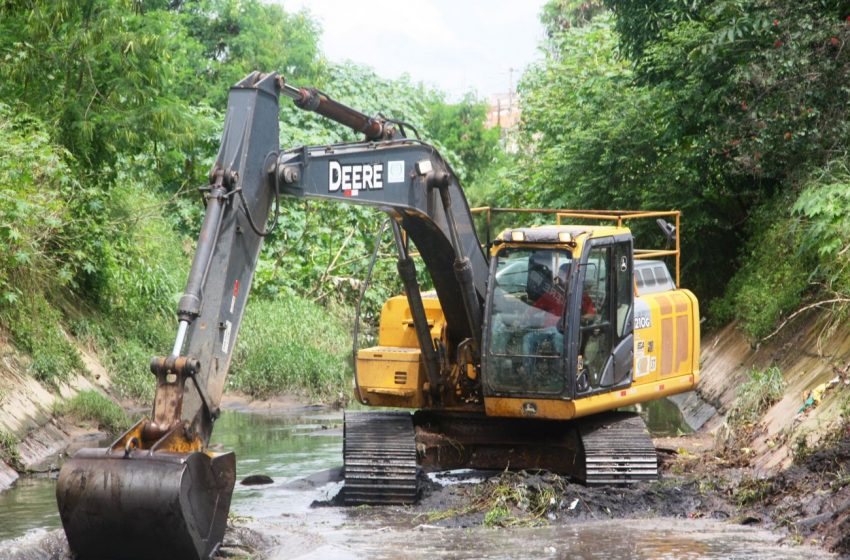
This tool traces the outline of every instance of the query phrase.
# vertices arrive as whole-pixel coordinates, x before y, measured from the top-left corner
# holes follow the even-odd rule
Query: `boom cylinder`
[[[178,317],[181,322],[191,323],[200,313],[201,295],[220,227],[223,207],[225,202],[225,190],[219,177],[206,197],[207,203],[205,216],[199,236],[198,243],[184,293],[181,297],[178,304]]]
[[[292,99],[299,108],[315,112],[365,135],[367,140],[379,140],[385,138],[385,128],[382,122],[330,98],[330,97],[315,88],[297,88],[284,83],[281,86],[281,93]]]
[[[448,188],[450,180],[449,174],[444,172],[436,173],[432,172],[427,179],[427,184],[439,190],[440,195],[452,244],[455,250],[456,257],[453,266],[454,272],[461,289],[461,294],[473,342],[473,350],[476,355],[480,352],[481,344],[481,330],[482,326],[481,309],[474,285],[474,277],[471,263],[469,259],[464,253],[457,229],[452,208],[451,195]]]

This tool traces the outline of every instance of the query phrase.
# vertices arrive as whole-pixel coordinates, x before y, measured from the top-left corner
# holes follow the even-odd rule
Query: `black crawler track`
[[[416,448],[412,416],[405,412],[346,412],[344,422],[344,479],[343,500],[346,505],[373,504],[411,504],[416,502],[418,496]]]

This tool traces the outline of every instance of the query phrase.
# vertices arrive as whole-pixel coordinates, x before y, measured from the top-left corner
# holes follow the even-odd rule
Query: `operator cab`
[[[627,228],[545,226],[541,227],[505,230],[493,245],[485,322],[482,377],[485,397],[521,397],[568,400],[629,386],[633,366],[633,332],[634,284],[632,268],[632,236]]]

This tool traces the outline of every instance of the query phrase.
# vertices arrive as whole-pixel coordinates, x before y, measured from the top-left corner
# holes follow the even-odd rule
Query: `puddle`
[[[639,412],[653,437],[673,437],[693,433],[694,429],[689,425],[677,405],[666,398],[665,398],[624,408],[624,410],[633,410]]]

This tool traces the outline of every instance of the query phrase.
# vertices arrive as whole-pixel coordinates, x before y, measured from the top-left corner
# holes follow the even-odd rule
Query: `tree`
[[[478,101],[473,96],[469,95],[457,104],[447,104],[441,99],[430,103],[424,126],[429,136],[439,141],[441,145],[458,156],[462,163],[462,168],[457,170],[463,183],[473,183],[487,167],[493,164],[499,150],[499,142],[500,132],[498,128],[484,128],[487,108],[486,104]]]
[[[17,100],[57,130],[57,140],[92,172],[114,163],[121,153],[140,153],[156,143],[189,150],[196,139],[195,117],[175,89],[186,60],[193,58],[195,43],[189,39],[182,26],[165,11],[139,12],[140,3],[129,0],[107,0],[42,2],[30,0],[0,4],[0,57],[4,62],[0,69],[0,92],[4,99]]]

